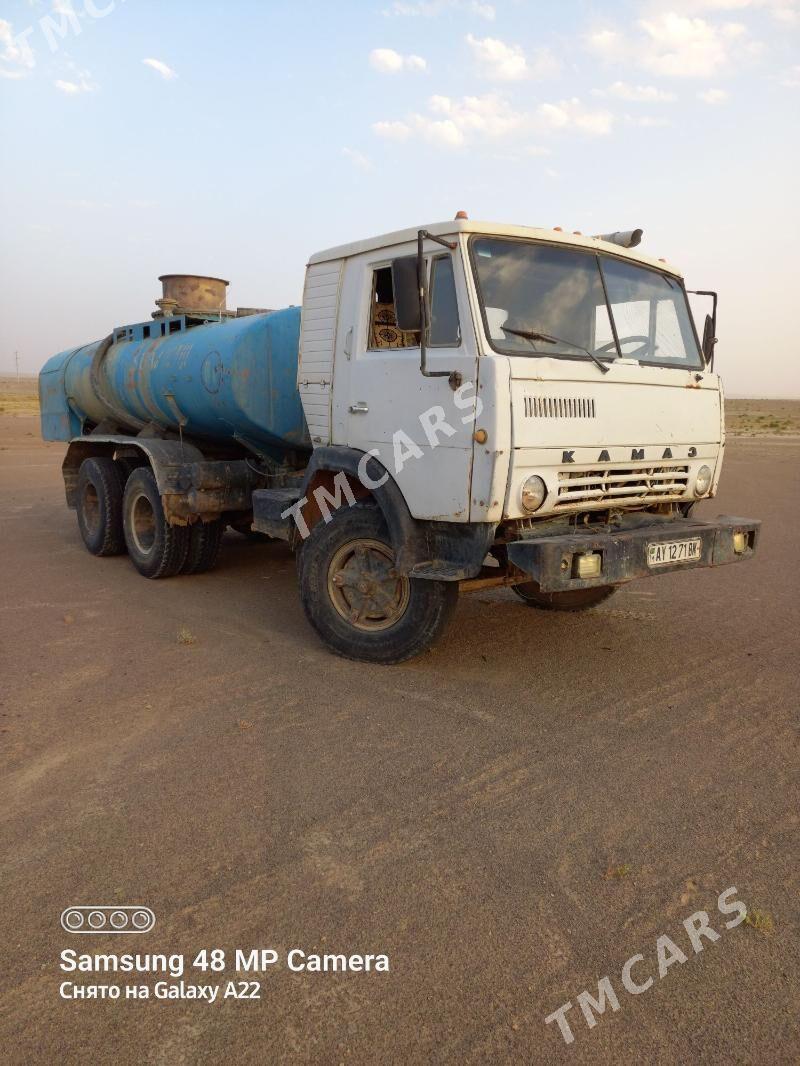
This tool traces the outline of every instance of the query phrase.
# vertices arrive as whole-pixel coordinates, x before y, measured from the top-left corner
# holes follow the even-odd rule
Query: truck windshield
[[[587,250],[553,246],[517,239],[493,237],[472,237],[471,250],[486,332],[493,349],[508,355],[611,360],[620,357],[634,359],[647,364],[698,369],[703,366],[683,287],[677,280],[658,271]]]

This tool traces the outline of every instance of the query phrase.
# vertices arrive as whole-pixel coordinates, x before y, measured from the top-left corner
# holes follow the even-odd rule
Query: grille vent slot
[[[558,497],[554,504],[556,509],[581,507],[587,509],[610,506],[614,504],[649,503],[681,499],[687,492],[690,473],[688,465],[659,463],[630,467],[611,466],[592,469],[561,469],[558,474]]]
[[[595,408],[595,400],[591,398],[573,397],[571,398],[524,396],[524,413],[527,418],[539,418],[587,419],[596,417]]]

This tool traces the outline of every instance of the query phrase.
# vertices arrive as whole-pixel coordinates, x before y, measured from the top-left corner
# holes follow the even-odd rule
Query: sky
[[[720,295],[717,365],[730,396],[800,397],[800,344],[796,325],[800,84],[800,0],[636,0],[606,3],[512,0],[391,0],[288,3],[196,0],[0,0],[0,371],[35,372],[52,353],[104,336],[115,326],[148,319],[160,290],[159,273],[201,273],[231,279],[228,305],[279,307],[301,302],[305,261],[317,249],[448,218],[465,209],[471,218],[595,233],[643,227],[642,250],[682,268],[689,288],[716,289]]]

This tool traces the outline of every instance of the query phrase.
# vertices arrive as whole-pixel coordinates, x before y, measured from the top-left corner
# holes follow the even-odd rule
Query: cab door
[[[431,312],[430,340],[427,353],[427,369],[461,373],[462,386],[454,392],[446,377],[425,377],[420,371],[419,333],[402,333],[396,326],[391,274],[391,258],[385,249],[349,262],[342,299],[341,352],[337,351],[335,381],[334,442],[377,455],[401,488],[414,518],[468,522],[469,512],[477,362],[476,349],[459,251],[444,252],[433,243],[426,261]],[[410,249],[391,250],[398,256]]]

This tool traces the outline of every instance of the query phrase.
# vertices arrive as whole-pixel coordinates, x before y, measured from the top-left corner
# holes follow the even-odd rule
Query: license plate
[[[701,558],[701,546],[702,542],[700,537],[688,540],[654,543],[648,544],[648,566],[655,566],[686,562],[697,560]]]

